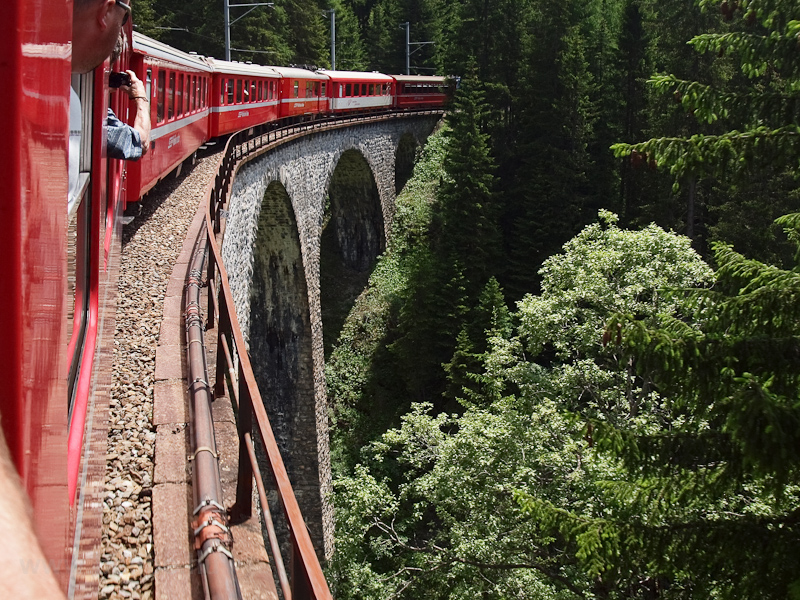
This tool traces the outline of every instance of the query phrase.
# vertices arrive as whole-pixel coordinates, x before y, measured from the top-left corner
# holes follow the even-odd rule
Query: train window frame
[[[91,187],[92,149],[94,128],[94,71],[89,73],[72,75],[71,85],[80,102],[81,114],[81,133],[77,193],[68,199],[67,220],[67,254],[66,261],[70,286],[66,310],[68,321],[69,348],[72,354],[67,357],[68,423],[71,418],[80,371],[90,314],[90,292],[92,283],[91,254],[91,222],[92,210]]]
[[[263,96],[263,82],[258,80],[257,85],[257,94],[256,96],[259,102],[263,100],[262,94]]]
[[[234,102],[234,88],[235,86],[233,78],[229,78],[227,81],[226,100],[225,105],[232,105]]]
[[[370,83],[369,86],[369,94],[370,96],[374,96],[375,94],[375,85],[374,83]]]
[[[167,121],[172,121],[175,117],[175,99],[176,73],[173,71],[169,71],[169,79],[167,91]]]
[[[196,75],[192,75],[191,80],[192,78],[192,84],[191,107],[191,112],[195,112],[197,105],[197,79]]]
[[[299,84],[299,80],[294,80],[293,85],[293,97],[295,98],[299,98],[299,91],[300,87]]]
[[[184,102],[184,88],[185,78],[183,73],[177,73],[176,76],[176,91],[175,98],[176,110],[175,114],[176,118],[180,118],[183,114]]]
[[[348,83],[346,83],[345,86],[345,97],[350,97],[352,94],[352,84]]]
[[[166,71],[163,69],[159,69],[157,76],[157,103],[156,101],[157,117],[156,122],[159,124],[165,122],[166,114],[165,108],[166,88]]]
[[[323,81],[321,84],[320,89],[321,94],[319,95],[322,97],[326,97],[326,88],[327,90],[326,82]]]
[[[152,78],[153,72],[152,68],[148,68],[146,71],[145,83],[146,95],[149,102],[152,97]]]
[[[184,114],[189,114],[191,109],[191,77],[188,73],[185,76],[184,103]]]
[[[237,78],[236,81],[236,96],[235,100],[236,104],[238,104],[242,103],[242,79]]]
[[[367,85],[366,83],[362,83],[361,86],[361,96],[366,96],[367,94]]]

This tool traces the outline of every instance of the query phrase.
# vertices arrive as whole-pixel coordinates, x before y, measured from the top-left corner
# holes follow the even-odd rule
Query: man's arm
[[[3,550],[0,556],[0,578],[3,582],[3,594],[7,597],[16,600],[61,600],[65,598],[38,543],[30,517],[30,502],[27,495],[20,485],[18,474],[11,460],[2,429],[0,428],[0,504],[0,521],[3,525]]]
[[[136,104],[136,115],[134,121],[133,128],[140,134],[142,149],[142,154],[146,154],[149,150],[151,125],[150,116],[150,106],[145,87],[142,81],[138,79],[134,71],[128,69],[127,73],[131,78],[131,86],[122,86],[120,89],[124,91]]]

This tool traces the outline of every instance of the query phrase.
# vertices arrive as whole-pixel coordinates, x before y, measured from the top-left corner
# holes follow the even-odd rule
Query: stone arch
[[[363,154],[356,149],[348,149],[341,154],[330,178],[320,241],[320,293],[324,343],[326,353],[337,338],[346,317],[356,298],[364,288],[377,258],[385,250],[384,218],[379,191],[372,171]]]
[[[295,212],[286,189],[280,181],[272,181],[267,187],[263,197],[253,251],[253,274],[250,288],[249,341],[254,373],[293,487],[304,512],[312,517],[320,514],[319,477],[316,463],[317,451],[315,437],[308,434],[316,430],[314,391],[313,352],[308,290]],[[309,523],[313,535],[321,540],[321,524],[313,517]]]
[[[412,176],[418,145],[416,138],[409,132],[407,132],[400,138],[395,155],[395,194],[399,195],[405,185]]]

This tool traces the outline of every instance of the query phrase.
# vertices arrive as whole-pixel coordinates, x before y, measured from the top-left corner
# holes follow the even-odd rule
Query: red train
[[[64,591],[74,584],[75,564],[72,550],[81,544],[85,476],[90,455],[105,460],[105,446],[89,453],[93,411],[109,397],[122,212],[127,202],[139,200],[147,191],[210,140],[258,125],[373,110],[425,108],[445,103],[446,79],[273,67],[221,61],[182,52],[132,31],[130,22],[124,28],[131,43],[116,69],[132,68],[144,83],[150,103],[152,148],[139,163],[106,159],[104,122],[109,102],[120,119],[133,122],[125,95],[108,93],[109,61],[84,76],[71,75],[72,2],[60,0],[6,0],[0,27],[0,86],[0,128],[5,134],[0,156],[6,190],[0,205],[0,278],[6,290],[0,297],[0,330],[5,334],[0,350],[0,378],[5,388],[0,400],[0,416],[8,450],[30,504],[39,543]],[[83,112],[78,185],[69,203],[70,85],[80,97]]]
[[[194,153],[207,141],[258,125],[312,119],[322,116],[378,110],[427,108],[445,105],[448,86],[446,78],[429,76],[392,76],[375,73],[319,70],[315,71],[292,67],[266,66],[219,60],[182,52],[138,33],[133,33],[133,51],[131,67],[145,84],[150,102],[153,144],[149,153],[139,163],[129,163],[126,202],[137,201],[161,179]]]

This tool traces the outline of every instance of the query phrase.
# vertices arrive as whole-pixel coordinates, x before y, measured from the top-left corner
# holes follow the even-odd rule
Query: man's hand
[[[149,102],[143,81],[139,80],[134,71],[128,69],[126,72],[130,77],[132,83],[128,86],[122,85],[120,89],[126,93],[129,97],[131,99],[141,98]]]

